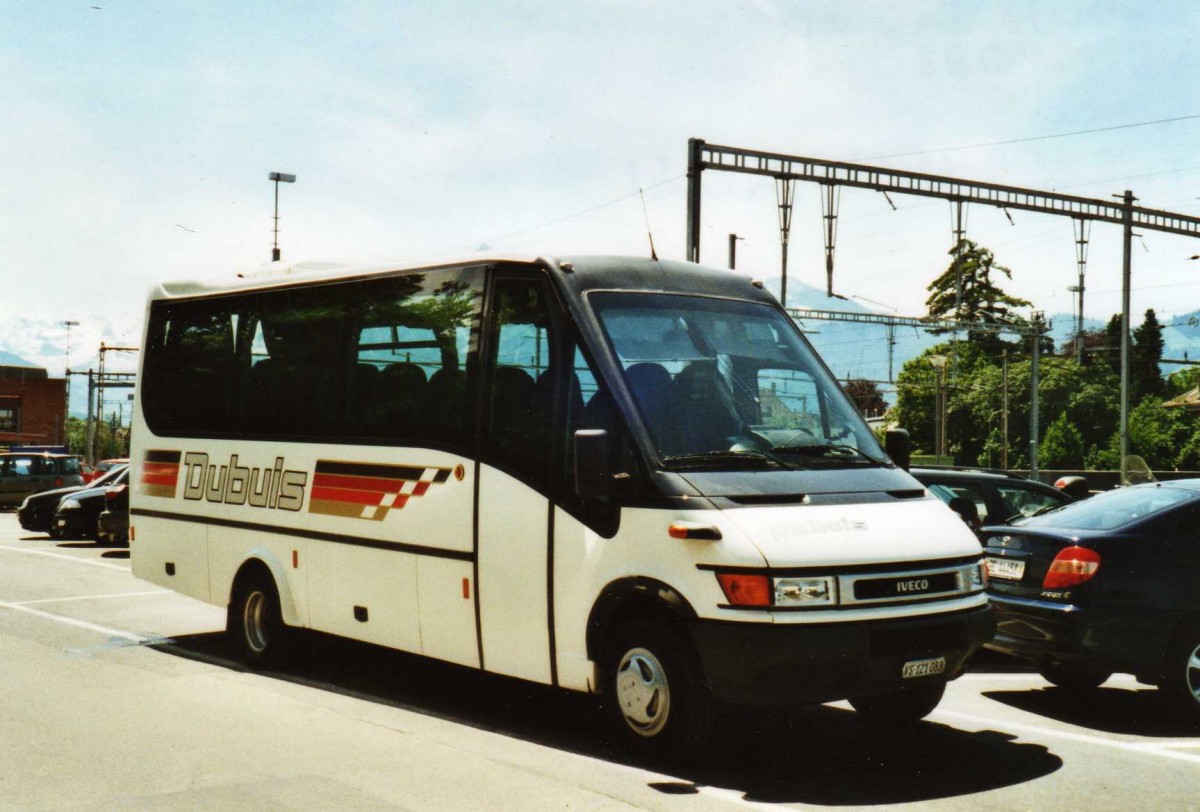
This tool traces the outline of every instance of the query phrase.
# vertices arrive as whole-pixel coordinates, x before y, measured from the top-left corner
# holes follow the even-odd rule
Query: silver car
[[[68,455],[41,453],[14,452],[0,454],[0,508],[12,508],[17,506],[29,495],[47,490],[83,484],[79,459]]]

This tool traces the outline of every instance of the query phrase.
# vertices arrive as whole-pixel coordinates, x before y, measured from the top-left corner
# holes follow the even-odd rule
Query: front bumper
[[[51,528],[54,517],[54,506],[52,505],[47,509],[39,509],[35,507],[27,507],[18,511],[18,520],[22,528],[28,531],[47,533]]]
[[[959,673],[968,657],[993,636],[994,618],[989,604],[962,612],[897,620],[825,624],[756,624],[694,620],[690,627],[707,681],[718,701],[762,705],[813,704],[845,698],[887,694],[951,679]],[[906,679],[900,675],[905,662],[945,656],[944,674]]]

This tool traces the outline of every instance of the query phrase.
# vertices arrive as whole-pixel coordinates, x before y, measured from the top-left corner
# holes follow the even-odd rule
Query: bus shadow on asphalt
[[[1042,745],[1015,742],[1013,736],[997,731],[968,732],[930,721],[905,729],[879,729],[862,723],[851,710],[821,705],[782,713],[729,711],[713,737],[712,751],[686,762],[655,763],[624,753],[614,721],[595,698],[356,642],[311,633],[294,667],[264,673],[273,678],[398,708],[541,745],[656,772],[670,780],[652,780],[648,786],[665,794],[692,794],[707,786],[740,793],[746,800],[774,803],[806,803],[834,805],[907,803],[968,795],[1031,781],[1059,770],[1063,761]],[[241,672],[247,671],[223,633],[206,633],[148,645],[158,651]]]
[[[1131,688],[1103,687],[1090,691],[1078,692],[1056,687],[1045,687],[1038,689],[1015,691],[989,691],[982,695],[999,703],[1047,718],[1100,732],[1167,738],[1193,738],[1200,734],[1200,727],[1181,721],[1167,709],[1157,691],[1149,687]]]

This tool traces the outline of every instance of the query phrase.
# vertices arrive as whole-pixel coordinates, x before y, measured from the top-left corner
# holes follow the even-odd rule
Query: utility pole
[[[746,239],[731,232],[728,236],[728,266],[730,270],[736,269],[736,241]]]
[[[1128,422],[1130,386],[1130,364],[1129,351],[1130,321],[1131,265],[1131,251],[1133,231],[1133,203],[1135,199],[1131,190],[1125,190],[1123,197],[1123,254],[1122,277],[1122,303],[1120,359],[1120,482],[1126,484],[1128,471],[1127,458],[1129,451]]]
[[[1008,442],[1009,438],[1008,417],[1009,413],[1008,402],[1008,350],[1004,349],[1002,359],[1002,405],[1001,422],[1002,430],[1001,469],[1008,470]]]
[[[686,261],[696,263],[700,262],[700,223],[701,201],[701,173],[703,169],[702,156],[705,144],[702,139],[691,138],[688,143],[687,184],[687,216]]]
[[[1043,324],[1043,314],[1039,312],[1033,312],[1032,319],[1035,331],[1031,338],[1033,343],[1031,357],[1030,428],[1030,475],[1036,477],[1038,470],[1039,431],[1039,370],[1040,346]]]

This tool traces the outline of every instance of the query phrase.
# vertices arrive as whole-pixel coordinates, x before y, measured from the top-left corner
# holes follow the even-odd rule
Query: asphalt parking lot
[[[684,767],[641,763],[623,756],[608,734],[604,713],[588,698],[366,646],[322,638],[311,641],[304,661],[283,673],[250,674],[235,661],[222,634],[224,612],[131,578],[127,551],[24,533],[11,512],[0,517],[0,809],[587,809],[868,808],[901,805],[924,809],[1200,809],[1200,730],[1180,725],[1161,709],[1154,691],[1119,675],[1087,699],[1049,686],[1040,677],[997,655],[980,658],[927,721],[909,731],[877,731],[864,725],[841,703],[782,714],[733,713],[724,723],[708,757]]]

